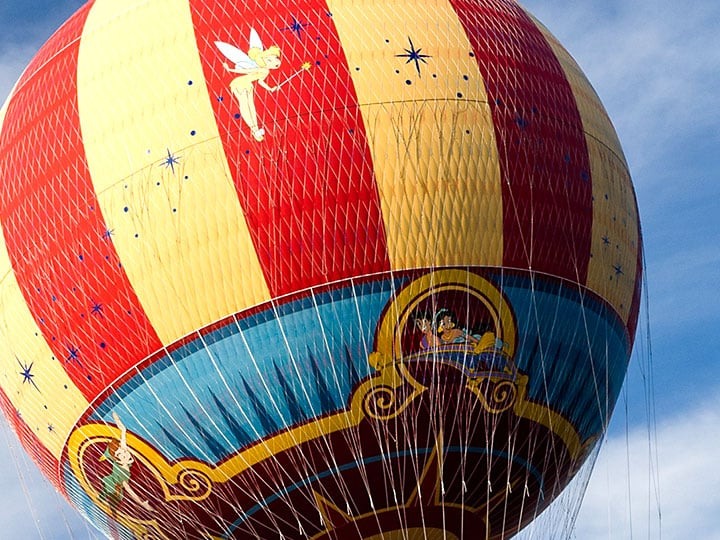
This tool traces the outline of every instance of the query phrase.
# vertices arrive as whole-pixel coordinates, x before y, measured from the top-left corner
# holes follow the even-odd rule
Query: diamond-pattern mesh
[[[0,284],[0,342],[9,353],[0,360],[0,405],[36,461],[101,528],[115,537],[379,538],[378,534],[459,535],[463,528],[497,540],[521,528],[565,486],[603,432],[623,380],[637,312],[639,225],[627,166],[607,115],[576,64],[547,31],[511,0],[268,2],[102,0],[85,6],[39,51],[8,102],[0,134],[0,260],[6,273]],[[134,31],[138,36],[105,62],[104,53]],[[131,470],[110,445],[119,442],[136,459]]]

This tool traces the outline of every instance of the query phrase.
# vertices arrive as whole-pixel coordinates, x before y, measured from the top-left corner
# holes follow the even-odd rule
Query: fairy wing
[[[256,48],[264,51],[264,47],[258,33],[253,27],[250,31],[249,42],[249,48]]]
[[[229,60],[234,63],[236,69],[242,68],[247,69],[258,68],[256,62],[249,58],[247,54],[233,45],[220,41],[216,41],[215,44],[219,51]]]

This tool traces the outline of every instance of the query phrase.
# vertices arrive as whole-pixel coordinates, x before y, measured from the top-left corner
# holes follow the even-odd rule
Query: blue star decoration
[[[79,359],[79,353],[80,355],[79,349],[73,346],[67,346],[68,354],[66,358],[66,363],[70,363],[74,362],[81,366]]]
[[[35,389],[39,391],[38,387],[34,381],[34,375],[31,371],[34,364],[32,361],[29,365],[21,363],[19,359],[16,359],[22,371],[18,373],[23,377],[22,384],[28,383],[32,385]]]
[[[619,275],[623,275],[624,273],[620,264],[614,264],[613,267],[616,276]]]
[[[97,302],[93,302],[93,304],[91,307],[91,313],[95,315],[102,315],[103,306],[102,304]]]
[[[294,16],[292,22],[289,26],[281,29],[284,31],[288,30],[294,33],[300,39],[302,32],[308,24],[303,22],[298,21]]]
[[[422,49],[420,48],[416,49],[410,37],[408,39],[410,46],[409,50],[404,48],[405,54],[399,54],[394,56],[398,57],[407,58],[406,64],[414,61],[418,76],[421,76],[421,69],[420,62],[427,64],[426,58],[432,58],[432,56],[421,53]]]
[[[102,234],[102,238],[105,240],[110,240],[111,238],[114,234],[114,229],[110,229],[108,228],[104,230]]]
[[[174,175],[175,174],[175,170],[174,166],[178,164],[180,158],[172,153],[168,147],[167,152],[167,157],[163,159],[160,165],[171,169]]]
[[[519,115],[517,115],[515,121],[516,125],[522,130],[524,130],[529,126],[530,122],[525,118]]]

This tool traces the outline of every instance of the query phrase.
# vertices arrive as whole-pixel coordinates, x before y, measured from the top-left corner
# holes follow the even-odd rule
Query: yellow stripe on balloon
[[[345,0],[330,0],[328,4],[345,52],[360,106],[371,150],[386,230],[390,261],[393,269],[434,266],[467,265],[501,265],[503,244],[501,177],[492,119],[484,84],[475,59],[470,54],[472,48],[450,3],[445,1],[421,2],[406,0],[383,5]],[[414,16],[419,10],[425,15],[421,18]]]
[[[622,319],[627,322],[630,315],[631,303],[635,287],[639,244],[638,212],[630,177],[624,163],[613,153],[608,153],[606,145],[588,136],[588,145],[593,183],[593,202],[592,256],[588,269],[587,286],[598,293],[614,307]],[[595,186],[595,179],[601,180]]]
[[[134,289],[161,340],[167,345],[196,329],[270,298],[268,290],[237,195],[219,136],[196,45],[190,8],[186,3],[175,0],[131,1],[97,0],[90,11],[80,45],[78,72],[78,95],[81,126],[89,168],[110,235]],[[168,114],[167,101],[171,99],[173,114]]]
[[[608,301],[626,323],[629,316],[635,285],[639,244],[638,211],[627,163],[615,130],[597,94],[572,57],[542,24],[535,20],[562,66],[573,91],[582,120],[590,159],[591,175],[593,186],[593,219],[590,261],[586,285]]]
[[[88,406],[88,402],[64,371],[62,361],[55,358],[43,335],[30,312],[12,269],[3,234],[0,230],[0,320],[0,386],[25,423],[55,458],[61,457],[65,441],[78,419]],[[4,114],[0,111],[0,126]]]

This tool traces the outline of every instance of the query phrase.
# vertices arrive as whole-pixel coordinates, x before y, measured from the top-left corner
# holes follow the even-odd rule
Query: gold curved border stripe
[[[407,384],[411,390],[399,406],[394,409],[394,414],[382,418],[387,419],[401,414],[426,388],[413,378],[402,363],[386,368],[374,378],[364,383],[353,396],[350,410],[317,420],[271,437],[250,447],[228,460],[216,466],[192,459],[170,463],[153,447],[131,433],[127,433],[127,443],[137,460],[145,464],[155,475],[163,489],[167,501],[180,500],[190,500],[201,501],[210,495],[212,488],[209,483],[207,489],[194,495],[179,496],[171,494],[168,485],[177,485],[189,474],[204,478],[213,483],[223,483],[246,470],[275,455],[298,445],[332,433],[356,426],[365,418],[372,418],[365,406],[368,398],[381,388],[397,389]],[[575,460],[585,448],[572,424],[559,414],[544,406],[527,400],[527,376],[520,376],[517,380],[517,397],[512,411],[518,416],[526,418],[546,427],[561,438]],[[110,510],[100,501],[98,492],[90,485],[84,471],[83,462],[84,453],[91,445],[108,443],[119,438],[119,430],[113,425],[94,423],[78,427],[68,440],[68,453],[71,469],[87,493],[99,507]]]
[[[577,459],[592,442],[588,441],[584,446],[577,431],[571,423],[560,414],[547,407],[534,402],[527,399],[527,386],[529,379],[527,375],[518,375],[513,379],[506,377],[492,377],[469,378],[466,385],[469,390],[476,395],[482,406],[488,413],[495,414],[502,413],[512,408],[514,414],[532,421],[543,426],[562,439],[573,460]],[[486,394],[490,393],[490,401]]]
[[[388,419],[403,412],[426,388],[413,378],[402,363],[388,367],[358,388],[351,402],[350,410],[308,423],[260,442],[216,466],[192,459],[171,463],[153,447],[131,433],[127,433],[127,443],[137,461],[143,463],[153,474],[162,488],[166,501],[188,500],[201,501],[211,495],[213,484],[231,481],[234,477],[281,452],[314,439],[356,426],[365,418]],[[71,469],[85,491],[97,506],[109,514],[111,509],[100,500],[99,493],[88,481],[83,464],[85,452],[91,445],[106,444],[120,436],[119,430],[113,425],[94,423],[82,426],[74,431],[68,442],[68,453]],[[559,414],[541,405],[528,401],[526,397],[527,376],[521,376],[517,378],[517,391],[513,411],[519,417],[526,418],[546,427],[561,438],[574,460],[594,441],[589,441],[583,446],[573,426]],[[378,391],[405,387],[410,389],[389,414],[382,418],[368,413],[367,403],[375,394],[379,399],[388,395],[377,395]],[[120,512],[116,518],[140,538],[166,538],[159,523],[154,520],[142,520]],[[180,487],[186,491],[187,495],[173,495],[168,486]]]
[[[514,406],[513,410],[516,415],[533,421],[547,428],[562,439],[570,454],[573,460],[578,459],[586,448],[589,442],[584,445],[581,442],[579,434],[572,424],[560,414],[547,407],[531,401],[527,399],[527,391],[528,377],[524,375],[518,377],[517,383],[518,391],[518,396]]]

